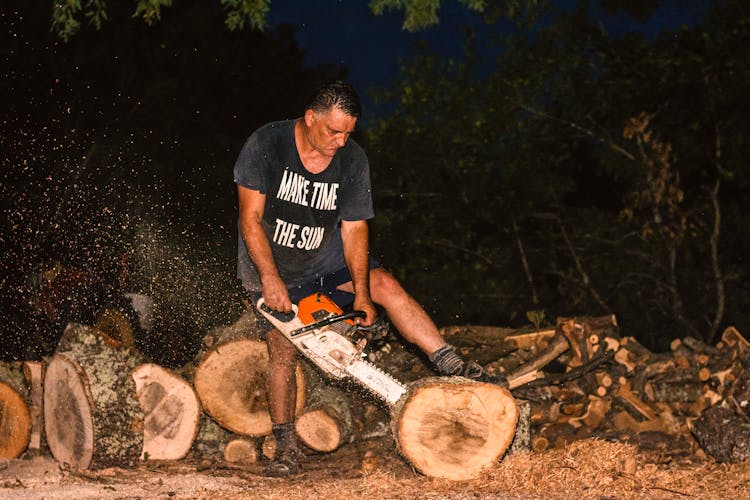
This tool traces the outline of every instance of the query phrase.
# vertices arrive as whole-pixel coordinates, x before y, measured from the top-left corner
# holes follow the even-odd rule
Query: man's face
[[[305,121],[309,128],[311,146],[319,153],[325,156],[333,157],[340,148],[344,146],[350,135],[354,131],[357,119],[349,115],[337,108],[334,108],[325,113],[317,113],[309,109],[305,116]]]

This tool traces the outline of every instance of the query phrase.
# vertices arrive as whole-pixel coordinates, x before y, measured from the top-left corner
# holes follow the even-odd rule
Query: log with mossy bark
[[[46,436],[53,456],[61,463],[77,469],[98,469],[111,466],[126,467],[133,466],[141,456],[143,444],[143,428],[144,414],[136,396],[136,385],[130,374],[141,358],[132,350],[115,348],[93,328],[77,324],[69,324],[61,338],[57,350],[48,365],[45,376],[44,411]]]

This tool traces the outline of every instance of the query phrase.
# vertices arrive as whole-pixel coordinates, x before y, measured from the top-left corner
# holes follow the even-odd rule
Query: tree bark
[[[60,462],[78,469],[98,469],[111,466],[131,467],[139,460],[143,446],[143,425],[144,415],[136,396],[135,383],[130,375],[139,357],[129,349],[114,349],[105,342],[95,329],[81,325],[69,324],[46,371],[44,401],[45,431],[52,454]]]

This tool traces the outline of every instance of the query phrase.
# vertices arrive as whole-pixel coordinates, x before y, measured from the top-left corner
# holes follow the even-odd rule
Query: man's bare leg
[[[269,357],[267,387],[270,419],[273,423],[278,424],[293,422],[296,403],[296,374],[297,352],[295,347],[278,330],[274,329],[267,334],[267,346]]]
[[[276,329],[269,332],[267,339],[267,345],[269,356],[267,387],[269,410],[273,433],[276,440],[276,451],[273,459],[266,472],[269,476],[285,476],[299,472],[298,459],[299,455],[294,429],[294,421],[296,402],[296,373],[297,353],[296,348]]]
[[[439,372],[445,375],[462,375],[469,378],[503,385],[507,383],[504,378],[490,375],[479,365],[473,362],[468,363],[459,357],[452,346],[448,345],[442,337],[433,321],[420,305],[405,290],[391,274],[380,268],[370,270],[370,292],[373,302],[384,307],[392,323],[406,340],[418,346],[429,358]],[[351,283],[346,283],[338,288],[352,293],[354,288]]]

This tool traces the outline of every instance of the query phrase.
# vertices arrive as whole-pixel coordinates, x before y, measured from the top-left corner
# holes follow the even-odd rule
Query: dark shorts
[[[288,288],[289,292],[290,300],[296,304],[302,299],[315,293],[321,293],[327,295],[343,309],[350,305],[354,299],[354,294],[336,289],[340,286],[353,280],[347,267],[332,273],[321,277],[311,282]],[[264,316],[256,310],[256,314],[258,318],[258,325],[261,332],[261,338],[265,339],[267,331],[273,328],[272,324],[266,320]],[[258,291],[248,291],[247,294],[254,310],[258,301],[263,294]],[[376,260],[370,259],[370,270],[375,269],[381,266]]]

